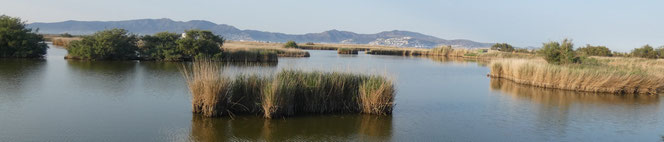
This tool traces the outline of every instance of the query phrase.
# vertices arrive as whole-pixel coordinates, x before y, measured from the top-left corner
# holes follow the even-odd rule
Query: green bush
[[[128,34],[127,30],[121,29],[111,29],[97,32],[92,35],[87,36],[83,36],[83,39],[78,41],[72,41],[67,47],[68,53],[71,58],[83,59],[96,60],[121,60],[136,59],[137,55],[137,44],[138,39],[136,35]]]
[[[36,58],[43,57],[46,53],[48,47],[44,40],[43,36],[38,34],[31,29],[30,28],[26,28],[26,24],[19,18],[12,17],[4,15],[0,15],[0,58]]]
[[[576,50],[577,52],[578,53],[585,56],[612,56],[612,51],[606,47],[604,46],[598,46],[586,45],[585,47],[581,47]]]
[[[515,48],[511,45],[506,43],[497,43],[493,45],[492,45],[491,49],[494,50],[496,50],[506,52],[510,52],[514,51]]]
[[[658,54],[658,53],[654,51],[653,47],[652,47],[649,45],[645,45],[640,48],[637,48],[633,50],[632,49],[631,56],[645,58],[649,58],[653,59],[657,58]]]
[[[159,60],[174,61],[183,60],[183,51],[178,49],[178,45],[176,42],[180,37],[180,35],[176,33],[165,32],[161,32],[154,35],[147,35],[142,37],[139,46],[139,53],[141,58],[145,60]]]
[[[189,59],[194,58],[198,59],[209,58],[216,58],[221,57],[221,47],[225,41],[225,39],[217,35],[216,35],[209,31],[197,30],[189,30],[185,32],[185,37],[180,39],[176,41],[178,50],[182,51],[182,58]]]
[[[74,37],[74,36],[68,33],[64,33],[59,35],[62,37]]]
[[[296,42],[291,40],[292,41],[287,41],[289,42],[285,43],[284,48],[298,48],[298,46]]]
[[[555,64],[564,64],[579,63],[581,62],[580,58],[576,56],[574,51],[573,48],[573,44],[571,40],[565,39],[561,43],[555,42],[544,43],[542,49],[539,50],[539,54],[543,55],[545,59],[548,63]]]

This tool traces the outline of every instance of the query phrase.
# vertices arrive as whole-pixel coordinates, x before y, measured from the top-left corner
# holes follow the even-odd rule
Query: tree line
[[[162,32],[151,35],[140,36],[129,34],[127,30],[123,29],[110,29],[108,30],[100,31],[88,36],[83,36],[81,41],[73,41],[66,47],[69,53],[68,58],[90,60],[149,60],[172,61],[181,61],[206,58],[209,59],[221,58],[222,54],[221,47],[226,39],[214,34],[210,31],[198,30],[188,30],[181,36],[180,34],[168,32]]]

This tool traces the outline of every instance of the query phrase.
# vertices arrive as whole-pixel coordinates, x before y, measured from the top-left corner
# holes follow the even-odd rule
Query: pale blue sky
[[[327,1],[317,0],[233,0],[219,1],[197,0],[117,0],[109,1],[85,0],[0,0],[0,14],[20,17],[30,22],[55,22],[69,20],[93,20],[106,21],[148,18],[169,18],[180,21],[195,20],[206,20],[221,24],[229,24],[241,29],[250,29],[297,34],[319,32],[334,29],[364,33],[373,33],[390,30],[408,30],[431,35],[446,39],[468,39],[483,42],[506,42],[518,46],[540,46],[542,42],[566,38],[572,38],[578,47],[586,44],[605,45],[614,50],[625,51],[647,44],[658,46],[664,45],[664,0],[500,0],[456,0],[436,1],[414,0],[407,1],[385,0],[331,0]]]

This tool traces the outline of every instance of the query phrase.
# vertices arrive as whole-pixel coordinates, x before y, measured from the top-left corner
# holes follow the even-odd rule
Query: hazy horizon
[[[154,19],[167,18],[177,21],[204,20],[220,24],[227,24],[238,28],[292,34],[316,33],[334,29],[365,34],[376,33],[383,31],[402,30],[417,32],[445,39],[466,39],[481,42],[506,42],[520,47],[531,46],[539,47],[543,42],[558,41],[567,38],[573,39],[577,47],[587,44],[604,45],[613,50],[626,51],[647,44],[657,47],[664,45],[664,27],[660,26],[664,21],[664,9],[659,8],[664,2],[653,0],[627,1],[603,1],[599,0],[579,1],[568,0],[560,1],[533,1],[521,0],[499,1],[480,0],[460,1],[351,1],[347,0],[337,1],[261,1],[257,0],[247,1],[174,1],[130,1],[126,0],[110,1],[93,1],[71,0],[54,1],[38,0],[12,1],[1,0],[4,4],[0,6],[0,14],[18,17],[29,22],[58,22],[70,20],[85,21],[114,21],[140,19]]]

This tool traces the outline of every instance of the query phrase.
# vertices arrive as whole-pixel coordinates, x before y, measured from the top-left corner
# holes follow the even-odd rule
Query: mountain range
[[[384,45],[388,46],[409,47],[430,48],[441,45],[452,45],[453,47],[476,48],[489,47],[493,43],[484,43],[461,39],[448,40],[415,32],[395,30],[391,31],[386,31],[374,34],[360,34],[347,31],[331,30],[318,33],[296,34],[289,34],[251,30],[241,30],[233,26],[224,24],[218,24],[211,22],[202,20],[182,21],[176,21],[164,18],[162,19],[144,19],[117,21],[76,21],[72,20],[63,22],[45,23],[30,23],[27,27],[38,28],[40,33],[49,34],[58,34],[67,33],[77,35],[87,35],[101,30],[115,28],[122,28],[127,30],[132,33],[141,35],[152,34],[165,31],[180,33],[186,30],[192,29],[209,30],[229,40],[252,41],[275,42],[284,42],[290,40],[298,42],[335,43],[360,44]]]

